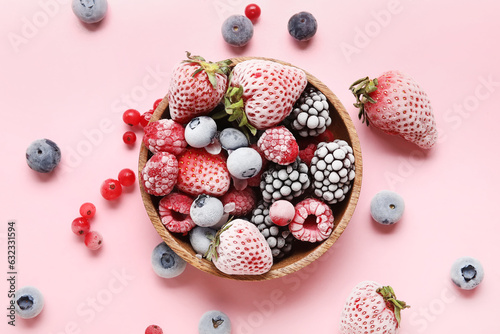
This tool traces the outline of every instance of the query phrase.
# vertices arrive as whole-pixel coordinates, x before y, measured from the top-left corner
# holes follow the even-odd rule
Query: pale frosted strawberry
[[[161,199],[159,203],[159,213],[162,222],[170,232],[186,234],[193,228],[196,226],[190,216],[190,210],[193,200],[192,198],[184,194],[172,192]]]
[[[389,134],[398,135],[422,148],[427,149],[433,147],[437,140],[438,135],[434,116],[428,96],[420,87],[413,78],[398,71],[388,71],[372,81],[367,77],[356,81],[350,88],[357,100],[354,105],[360,109],[359,118],[368,125],[371,125]]]
[[[332,210],[327,204],[320,200],[313,198],[308,198],[295,205],[295,215],[292,221],[289,225],[289,229],[296,239],[307,242],[318,242],[327,239],[332,233],[334,225],[334,218]]]
[[[230,176],[226,164],[226,160],[222,154],[214,155],[210,154],[204,149],[192,148],[188,148],[185,152],[177,157],[178,161],[178,173],[177,188],[185,193],[197,196],[202,193],[214,196],[222,196],[228,191],[230,184]]]
[[[230,212],[230,215],[237,216],[244,216],[251,212],[254,208],[256,203],[256,196],[252,188],[248,187],[242,190],[237,190],[236,188],[232,188],[221,198],[222,204],[226,205],[230,203],[234,203],[235,207],[233,211]]]
[[[207,259],[212,260],[215,266],[222,272],[229,275],[258,275],[263,274],[269,271],[273,264],[273,258],[271,249],[265,238],[256,226],[250,222],[242,219],[235,219],[224,226],[217,234],[208,251]]]
[[[393,334],[397,333],[400,326],[401,319],[400,310],[410,307],[404,302],[396,299],[396,295],[390,286],[384,286],[372,281],[365,281],[358,284],[351,292],[346,301],[341,317],[340,330],[341,334],[364,334],[368,333],[379,334]]]
[[[292,133],[288,129],[283,126],[277,126],[268,129],[262,134],[257,143],[259,149],[264,155],[266,159],[281,165],[287,165],[293,163],[296,159],[299,153],[299,148],[296,140]]]
[[[229,86],[225,101],[227,113],[231,114],[230,120],[238,120],[241,126],[247,126],[255,134],[255,129],[265,129],[276,125],[285,119],[291,112],[294,105],[307,85],[307,80],[305,72],[297,68],[272,61],[257,59],[252,59],[237,64],[233,69]],[[241,103],[241,98],[244,106],[243,110]]]
[[[176,158],[173,154],[166,152],[160,152],[153,155],[146,163],[141,172],[140,182],[147,193],[156,196],[164,196],[170,193],[176,184],[179,170],[178,167],[178,162]]]
[[[227,88],[227,74],[229,70],[230,61],[228,60],[215,63],[205,61],[202,57],[196,56],[192,56],[188,53],[187,55],[188,59],[178,65],[174,70],[172,74],[167,96],[169,104],[170,117],[177,122],[184,124],[190,121],[193,117],[210,113],[222,100]]]
[[[163,152],[168,152],[177,155],[181,154],[186,149],[187,143],[184,136],[184,128],[181,124],[170,119],[161,119],[159,120],[148,124],[144,129],[143,143],[152,153]]]

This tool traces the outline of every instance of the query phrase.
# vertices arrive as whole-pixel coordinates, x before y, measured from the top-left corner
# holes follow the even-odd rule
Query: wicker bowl
[[[359,140],[354,126],[350,117],[342,104],[332,91],[327,88],[324,84],[310,74],[306,72],[308,83],[321,91],[329,100],[332,123],[329,128],[334,134],[336,138],[347,141],[353,149],[356,162],[355,178],[351,189],[342,202],[331,206],[335,220],[334,230],[329,238],[319,243],[296,243],[291,255],[274,264],[269,272],[261,275],[228,275],[221,272],[210,261],[196,257],[196,253],[190,245],[188,236],[172,233],[162,224],[158,210],[159,197],[152,196],[145,192],[141,184],[140,188],[144,206],[155,229],[169,247],[185,260],[198,269],[216,276],[243,281],[262,281],[281,277],[294,272],[306,266],[314,261],[327,251],[338,239],[348,224],[354,212],[360,193],[362,177],[362,160]],[[168,113],[168,101],[165,96],[154,112],[150,122],[158,120]],[[143,143],[140,149],[138,169],[140,174],[151,154]],[[231,59],[235,64],[246,60],[258,58],[258,57],[239,57]],[[288,63],[273,59],[265,58],[259,58],[274,61],[285,65],[294,66]]]

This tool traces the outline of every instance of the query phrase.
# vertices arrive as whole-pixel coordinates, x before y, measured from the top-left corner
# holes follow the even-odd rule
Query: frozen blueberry
[[[154,272],[159,276],[163,278],[172,278],[178,276],[183,273],[186,267],[187,262],[174,252],[165,242],[162,242],[156,246],[152,252],[151,261]]]
[[[306,41],[312,38],[315,34],[317,30],[317,22],[315,18],[311,13],[307,12],[299,12],[291,17],[288,22],[288,31],[292,37],[299,41]]]
[[[251,178],[259,173],[262,167],[262,157],[255,149],[247,147],[242,147],[237,149],[230,154],[227,159],[227,167],[230,174],[234,177],[238,179],[246,179]]]
[[[29,167],[34,170],[41,173],[48,173],[52,171],[59,163],[61,159],[61,152],[58,146],[52,141],[48,139],[39,139],[32,142],[26,151],[26,159]]]
[[[220,311],[213,310],[205,313],[200,319],[198,328],[199,330],[199,334],[231,334],[231,323],[229,317],[224,313]]]
[[[404,201],[402,197],[398,194],[392,191],[387,190],[383,190],[378,193],[373,197],[370,205],[371,215],[375,221],[381,224],[387,225],[391,225],[397,223],[401,218],[403,214],[405,207]]]
[[[241,15],[232,15],[227,18],[223,23],[221,29],[224,40],[229,44],[233,46],[240,47],[246,45],[253,36],[253,25],[250,19],[245,16]]]
[[[222,202],[218,198],[204,194],[201,194],[194,200],[191,206],[190,211],[190,216],[194,223],[199,226],[204,227],[210,227],[216,225],[221,219],[224,214],[224,206]]]
[[[206,254],[208,250],[212,240],[214,239],[217,232],[215,229],[208,227],[203,227],[197,226],[191,230],[189,234],[190,242],[191,245],[197,254],[201,254],[202,255]]]
[[[186,126],[184,135],[186,142],[193,147],[200,148],[205,147],[212,143],[216,135],[217,131],[217,125],[215,121],[210,117],[206,116],[201,116],[193,118]]]
[[[246,147],[249,145],[248,140],[244,133],[238,129],[232,128],[226,128],[220,132],[219,136],[219,140],[223,148],[227,150],[235,150],[241,147]]]
[[[15,310],[19,317],[26,319],[34,318],[42,311],[44,304],[44,300],[43,296],[40,291],[36,288],[32,286],[26,286],[17,290],[14,297],[15,303]]]
[[[82,21],[86,23],[96,23],[102,20],[106,14],[108,5],[107,0],[72,0],[72,8],[75,15]]]
[[[462,289],[469,290],[476,288],[480,284],[484,277],[484,270],[481,264],[477,259],[470,257],[461,257],[454,262],[451,268],[451,272],[450,273],[452,281],[459,287]]]

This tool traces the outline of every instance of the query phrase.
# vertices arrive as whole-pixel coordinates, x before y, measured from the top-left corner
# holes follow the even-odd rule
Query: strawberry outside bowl
[[[243,281],[262,281],[281,277],[294,272],[310,264],[321,256],[336,242],[347,226],[355,210],[361,189],[362,177],[362,160],[360,144],[354,125],[344,106],[332,91],[315,77],[305,71],[307,78],[308,84],[321,91],[326,97],[330,106],[330,115],[332,122],[328,129],[333,132],[335,138],[344,140],[353,148],[355,160],[355,177],[352,183],[352,187],[342,202],[331,206],[335,220],[333,231],[327,239],[317,243],[301,242],[296,242],[291,254],[273,265],[267,273],[259,275],[228,275],[218,270],[212,262],[204,258],[200,258],[193,249],[190,244],[188,235],[184,236],[177,233],[171,233],[162,223],[159,212],[158,205],[161,198],[148,194],[144,189],[141,182],[139,182],[142,199],[147,213],[153,225],[157,232],[169,247],[190,264],[200,270],[219,277]],[[159,104],[152,116],[150,122],[167,117],[169,105],[166,96]],[[143,143],[140,148],[138,168],[139,175],[152,154]],[[264,59],[290,66],[295,66],[279,60],[256,57],[239,57],[230,59],[235,64],[252,59]]]

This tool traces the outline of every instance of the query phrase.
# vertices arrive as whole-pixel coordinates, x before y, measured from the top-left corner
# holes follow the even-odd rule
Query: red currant
[[[121,195],[122,191],[122,187],[119,181],[117,180],[111,179],[107,179],[102,183],[100,191],[102,196],[107,200],[113,200],[117,198]]]
[[[81,216],[84,218],[89,219],[93,218],[96,212],[96,208],[94,204],[87,202],[83,204],[82,204],[79,211]]]
[[[139,124],[141,116],[139,112],[137,110],[133,109],[127,109],[123,114],[123,121],[127,124],[131,126],[134,126]]]
[[[135,182],[136,177],[134,172],[130,169],[127,168],[120,171],[118,177],[119,182],[124,186],[130,186],[134,184]]]
[[[88,248],[92,250],[96,250],[100,248],[102,244],[103,239],[101,234],[95,231],[89,231],[85,236],[85,244]]]
[[[89,221],[85,218],[81,217],[77,217],[79,218],[74,219],[71,225],[71,228],[73,232],[77,235],[82,236],[87,234],[90,230],[90,225]]]
[[[150,110],[142,114],[140,120],[140,124],[142,127],[146,127],[148,124],[153,114],[154,110]]]
[[[135,133],[131,131],[128,131],[124,133],[123,138],[124,143],[131,145],[135,143],[137,138]]]
[[[249,4],[245,9],[245,16],[252,21],[256,20],[260,17],[261,11],[260,7],[258,5],[254,4]]]
[[[153,111],[157,109],[158,105],[161,103],[162,99],[157,99],[154,104],[153,107]]]
[[[159,326],[155,325],[151,325],[146,328],[145,334],[163,334],[163,331]]]

